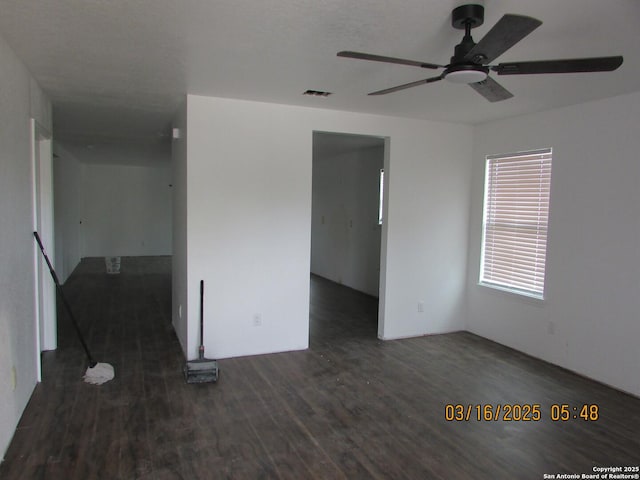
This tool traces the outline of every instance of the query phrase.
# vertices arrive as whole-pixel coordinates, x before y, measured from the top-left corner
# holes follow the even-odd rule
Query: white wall
[[[187,273],[187,236],[188,228],[187,193],[187,104],[185,99],[174,119],[174,128],[178,129],[179,137],[174,139],[172,145],[173,199],[172,240],[172,321],[178,338],[181,344],[183,351],[187,352],[188,332],[187,320],[188,316],[188,292],[190,291]],[[189,351],[190,356],[193,356],[193,352]]]
[[[172,219],[172,174],[169,162],[152,167],[105,164],[84,164],[82,171],[82,219],[81,232],[83,257],[164,255],[171,255]]]
[[[82,206],[82,191],[83,165],[57,143],[54,147],[55,156],[53,160],[54,174],[54,203],[56,262],[56,273],[63,284],[81,260],[81,232]]]
[[[328,279],[374,296],[379,295],[381,227],[378,223],[379,201],[379,176],[384,163],[384,146],[365,148],[333,154],[318,155],[313,158],[311,238],[311,272]]]
[[[468,328],[473,332],[640,396],[640,350],[637,345],[640,334],[640,172],[638,126],[640,122],[640,93],[628,95],[487,124],[476,127],[473,163],[469,261]],[[484,167],[484,156],[542,147],[553,147],[552,182],[546,289],[546,301],[537,302],[478,286]]]
[[[0,90],[0,187],[0,297],[0,406],[0,452],[4,455],[19,419],[29,399],[37,380],[37,363],[39,356],[36,341],[35,285],[34,258],[36,252],[33,238],[31,148],[30,117],[34,118],[46,129],[51,130],[51,105],[29,73],[4,40],[0,36],[0,69],[2,73],[2,86]],[[15,371],[15,388],[12,378]]]
[[[169,145],[162,146],[154,145],[152,149],[145,149],[124,140],[121,145],[114,143],[90,150],[83,146],[60,142],[55,143],[54,173],[56,270],[63,283],[83,257],[170,255],[172,247],[172,177]]]
[[[188,137],[187,199],[188,334],[187,356],[194,357],[198,340],[198,281],[204,278],[207,295],[205,303],[205,342],[209,356],[224,357],[306,348],[308,344],[308,321],[311,203],[312,131],[330,131],[390,137],[390,159],[385,166],[388,196],[387,221],[383,227],[383,250],[388,249],[382,268],[382,281],[386,291],[381,292],[379,334],[383,339],[460,330],[464,325],[464,301],[472,128],[460,125],[188,95],[187,101]],[[262,326],[253,326],[255,314],[261,314]],[[417,302],[425,302],[425,312],[418,313]],[[185,284],[174,284],[174,288],[183,289]]]

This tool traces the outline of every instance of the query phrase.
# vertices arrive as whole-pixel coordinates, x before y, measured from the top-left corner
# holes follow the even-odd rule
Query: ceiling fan
[[[452,12],[452,27],[466,31],[462,41],[457,45],[448,65],[442,65],[351,51],[341,51],[336,55],[343,57],[397,64],[413,66],[429,69],[445,69],[440,75],[369,93],[369,95],[382,95],[445,79],[454,83],[468,84],[477,92],[491,102],[503,101],[514,96],[489,76],[490,71],[500,75],[515,75],[612,71],[623,63],[623,56],[600,57],[500,63],[496,65],[488,65],[542,24],[540,20],[526,16],[510,14],[505,14],[479,42],[475,44],[470,31],[484,23],[484,6],[472,4],[457,7]]]

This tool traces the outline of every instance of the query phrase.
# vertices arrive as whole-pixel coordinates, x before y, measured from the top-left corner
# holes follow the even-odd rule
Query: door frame
[[[383,140],[384,144],[383,160],[384,180],[382,202],[383,221],[380,227],[380,245],[378,277],[378,315],[377,336],[381,339],[385,338],[385,326],[387,265],[388,225],[389,211],[390,157],[391,136],[385,135],[381,135],[373,133],[357,133],[333,130],[313,129],[311,134],[312,138],[312,153],[311,157],[313,170],[313,153],[314,135],[315,133],[336,135],[341,136],[361,136],[370,137]],[[314,230],[312,226],[313,206],[311,206],[310,217],[309,221],[310,225],[310,230]],[[313,196],[313,173],[312,172],[311,186]]]
[[[54,237],[53,159],[52,148],[52,134],[32,117],[30,124],[31,128],[32,190],[33,220],[33,229],[38,232],[52,262],[55,260],[49,252],[55,252]],[[35,241],[33,241],[35,284],[35,315],[37,380],[42,381],[41,352],[47,350],[55,350],[57,346],[57,332],[56,295],[55,284],[49,274],[47,265]]]

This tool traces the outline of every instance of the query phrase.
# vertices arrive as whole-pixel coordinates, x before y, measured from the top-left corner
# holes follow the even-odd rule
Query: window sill
[[[488,283],[480,282],[476,285],[490,289],[488,290],[499,292],[506,295],[514,297],[519,297],[530,301],[536,304],[540,304],[544,303],[545,299],[543,295],[541,295],[529,292],[511,288],[499,285]]]

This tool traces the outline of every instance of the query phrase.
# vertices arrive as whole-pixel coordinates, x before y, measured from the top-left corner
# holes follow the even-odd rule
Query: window
[[[485,191],[480,280],[481,284],[511,291],[543,299],[544,289],[552,156],[552,150],[548,149],[486,157]]]
[[[384,169],[380,169],[379,182],[379,197],[378,220],[378,225],[382,225],[383,221],[383,204],[384,182]]]

